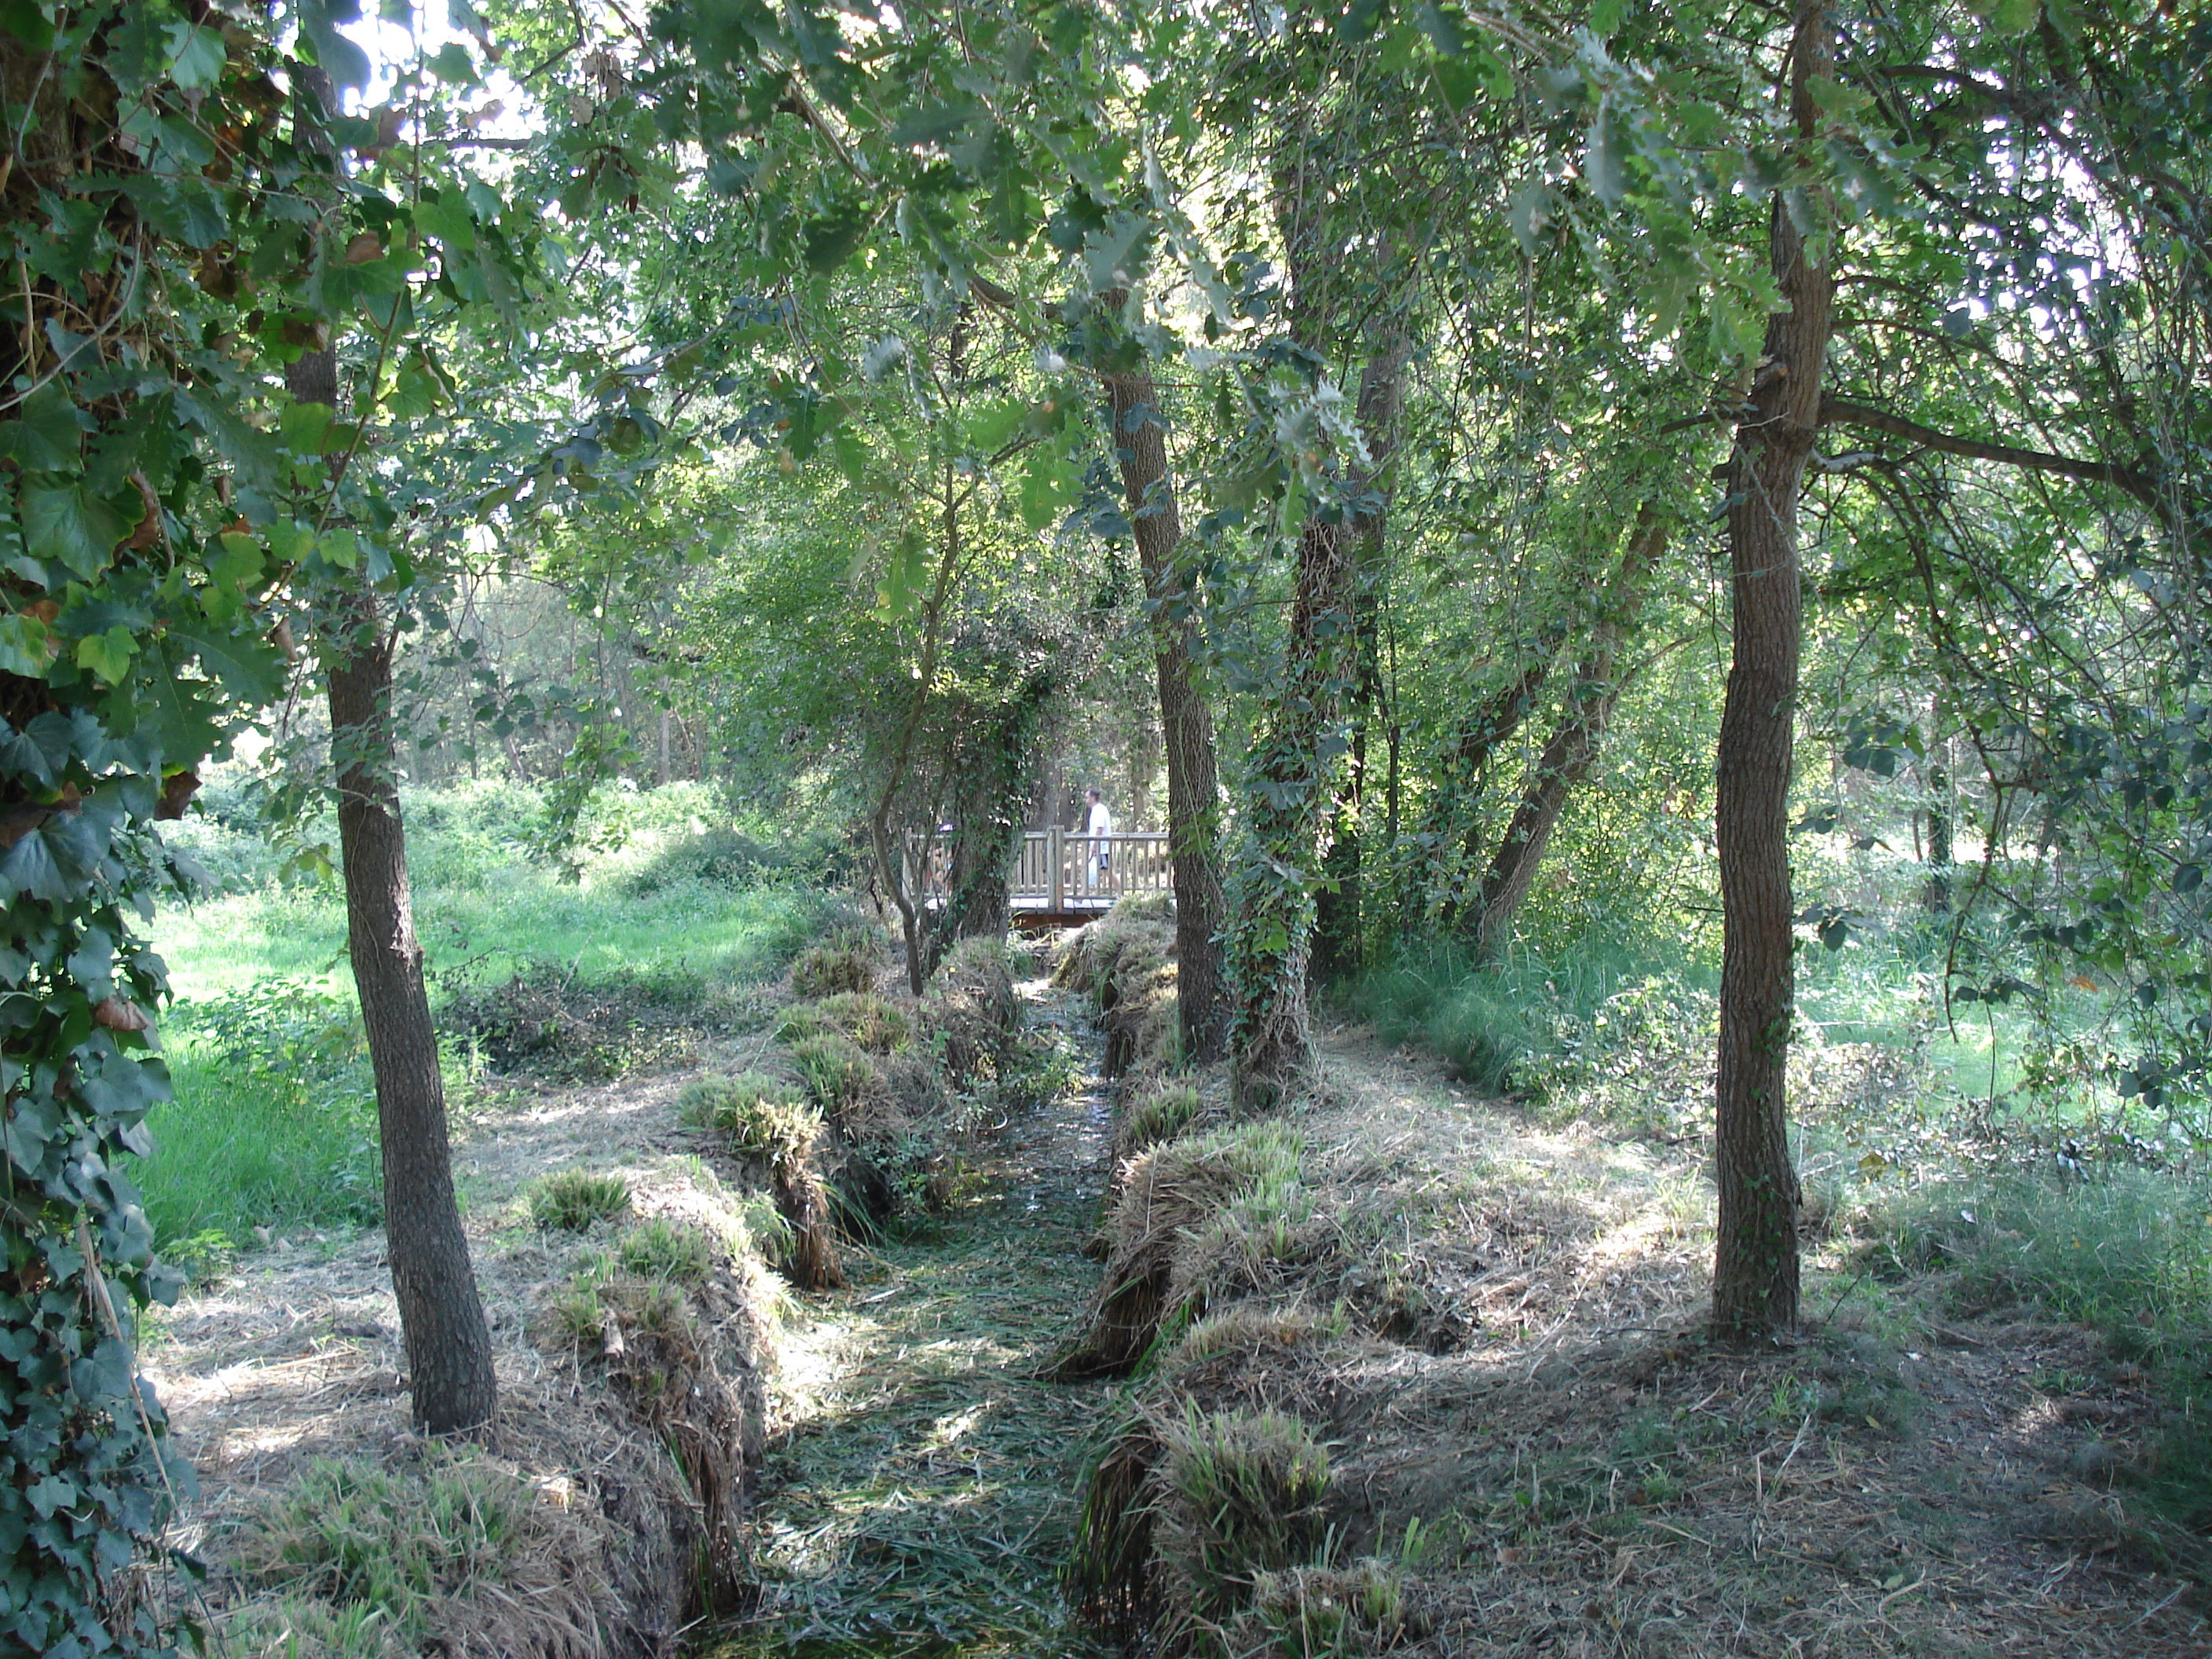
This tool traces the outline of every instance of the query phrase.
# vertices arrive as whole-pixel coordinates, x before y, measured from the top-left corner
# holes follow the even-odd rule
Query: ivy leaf
[[[33,392],[18,406],[18,418],[0,422],[0,455],[15,460],[27,472],[58,472],[76,471],[81,451],[82,434],[76,403],[61,382],[54,380]]]
[[[40,5],[37,0],[0,0],[0,27],[34,52],[43,52],[52,47],[56,31],[49,6]]]
[[[34,617],[21,614],[0,616],[0,672],[35,679],[43,678],[47,669],[49,631],[44,623]]]
[[[57,813],[20,839],[0,860],[0,902],[12,902],[20,893],[48,902],[65,902],[84,889],[106,854],[107,839],[79,811]]]
[[[119,685],[129,673],[131,661],[136,651],[136,641],[129,629],[118,627],[79,639],[74,658],[78,665],[88,670],[107,685]]]
[[[112,507],[82,483],[62,486],[26,484],[21,492],[20,508],[27,550],[33,557],[58,559],[80,577],[90,578],[106,567],[116,546],[130,534],[131,526]]]

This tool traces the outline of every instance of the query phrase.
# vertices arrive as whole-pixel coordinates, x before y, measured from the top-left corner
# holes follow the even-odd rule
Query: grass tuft
[[[703,1230],[654,1216],[623,1231],[617,1243],[617,1258],[623,1269],[648,1280],[688,1284],[703,1281],[714,1267],[715,1251],[713,1241]]]
[[[630,1192],[627,1181],[617,1174],[598,1174],[577,1168],[550,1173],[532,1186],[526,1200],[532,1223],[544,1231],[586,1231],[597,1223],[617,1215],[630,1205]]]
[[[1218,1625],[1249,1600],[1259,1574],[1319,1563],[1328,1534],[1322,1507],[1332,1487],[1328,1453],[1299,1419],[1274,1410],[1200,1414],[1194,1406],[1182,1423],[1169,1425],[1163,1432],[1163,1489],[1154,1527],[1155,1547],[1168,1582],[1171,1614],[1186,1626]]]

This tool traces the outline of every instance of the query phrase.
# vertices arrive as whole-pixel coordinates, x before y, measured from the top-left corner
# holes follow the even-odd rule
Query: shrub
[[[600,1220],[611,1218],[628,1207],[631,1200],[628,1182],[621,1176],[572,1169],[549,1174],[532,1185],[526,1199],[532,1220],[542,1231],[586,1231]]]
[[[617,1245],[617,1258],[623,1269],[648,1280],[694,1284],[704,1280],[714,1266],[714,1245],[704,1230],[655,1216],[623,1231]]]
[[[2026,1174],[1929,1182],[1875,1206],[1871,1218],[1890,1263],[1911,1271],[1947,1267],[1958,1275],[1954,1296],[1963,1307],[1976,1311],[2027,1304],[2052,1316],[2104,1328],[2129,1346],[2156,1345],[2200,1325],[2212,1283],[2212,1231],[2204,1195],[2185,1182],[2156,1172],[2118,1168],[2084,1178],[2059,1181]]]
[[[819,1129],[820,1116],[792,1084],[764,1073],[750,1072],[730,1077],[702,1078],[685,1085],[676,1101],[679,1119],[690,1127],[723,1134],[735,1154],[763,1158],[775,1170],[805,1157]]]
[[[726,825],[671,840],[629,876],[623,885],[630,896],[647,897],[688,884],[738,889],[770,884],[795,884],[830,886],[849,875],[850,860],[836,836],[824,832],[781,842],[763,842]]]
[[[1176,1138],[1194,1121],[1201,1108],[1201,1098],[1195,1086],[1164,1084],[1138,1096],[1125,1110],[1115,1136],[1116,1157],[1127,1158]]]
[[[867,1053],[886,1056],[904,1051],[914,1039],[914,1018],[904,1006],[872,992],[842,992],[817,1001],[798,1004],[786,1013],[776,1031],[778,1039],[789,1043],[826,1032],[840,1033]]]
[[[355,1458],[318,1460],[270,1501],[239,1538],[239,1558],[246,1574],[264,1586],[323,1604],[335,1614],[307,1613],[309,1629],[364,1633],[370,1623],[356,1611],[380,1613],[397,1650],[412,1653],[434,1635],[432,1624],[465,1623],[495,1651],[566,1650],[595,1646],[594,1598],[606,1590],[592,1549],[526,1478],[468,1448],[434,1447],[410,1468],[389,1468]]]

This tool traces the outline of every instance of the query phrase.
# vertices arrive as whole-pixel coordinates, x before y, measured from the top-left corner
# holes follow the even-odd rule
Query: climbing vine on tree
[[[149,1302],[173,1298],[123,1157],[148,1150],[143,1120],[170,1087],[153,1029],[165,971],[140,935],[157,899],[190,886],[195,872],[165,853],[153,823],[177,815],[246,711],[276,695],[288,641],[267,607],[271,594],[316,544],[313,526],[275,524],[262,505],[302,469],[322,465],[276,407],[276,364],[320,339],[329,314],[364,278],[317,230],[280,52],[267,25],[195,0],[71,4],[20,0],[0,9],[0,190],[5,203],[0,332],[0,1015],[6,1189],[0,1206],[0,1405],[7,1468],[0,1498],[0,1640],[13,1650],[64,1656],[156,1651],[164,1642],[144,1601],[118,1593],[189,1471],[166,1452],[161,1404],[134,1368],[133,1319]],[[301,52],[349,51],[319,8],[300,18]]]

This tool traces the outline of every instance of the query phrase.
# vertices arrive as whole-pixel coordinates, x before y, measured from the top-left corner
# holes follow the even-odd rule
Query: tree
[[[1796,528],[1799,494],[1817,432],[1834,295],[1832,233],[1811,193],[1802,208],[1778,192],[1769,209],[1769,237],[1777,288],[1787,310],[1769,320],[1761,362],[1729,464],[1728,524],[1732,603],[1731,662],[1718,748],[1716,836],[1725,919],[1714,1150],[1719,1200],[1712,1322],[1735,1339],[1759,1338],[1795,1328],[1799,1304],[1798,1186],[1788,1145],[1786,1066],[1794,1010],[1795,936],[1790,871],[1788,801],[1794,750],[1802,623]],[[1821,115],[1813,88],[1832,69],[1833,30],[1826,0],[1799,0],[1786,58],[1790,116],[1801,144],[1809,148],[1820,138]]]

